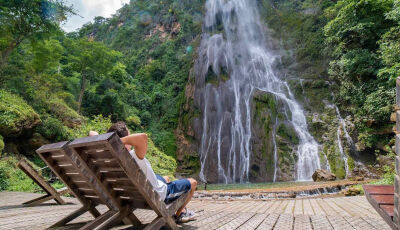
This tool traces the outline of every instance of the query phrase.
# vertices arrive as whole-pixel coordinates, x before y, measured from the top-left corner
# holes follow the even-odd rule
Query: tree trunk
[[[86,81],[86,75],[84,74],[82,74],[81,84],[81,88],[78,101],[78,112],[80,115],[81,111],[81,106],[85,90],[87,82],[86,83],[87,79]]]
[[[5,50],[1,52],[1,54],[0,67],[4,66],[7,63],[8,57],[11,53],[21,42],[20,38],[19,40],[18,38],[15,42],[11,42]]]

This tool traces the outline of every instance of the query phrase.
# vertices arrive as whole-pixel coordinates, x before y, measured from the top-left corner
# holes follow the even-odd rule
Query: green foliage
[[[12,132],[13,138],[28,140],[20,152],[24,154],[30,152],[42,144],[66,140],[86,136],[91,129],[104,134],[113,121],[124,120],[132,129],[150,132],[158,147],[151,141],[148,156],[157,172],[166,175],[173,175],[176,168],[175,156],[176,148],[174,132],[176,128],[185,85],[195,52],[187,51],[188,46],[196,48],[194,41],[201,31],[201,8],[204,1],[181,2],[167,0],[159,4],[137,1],[132,1],[117,12],[115,16],[108,19],[97,17],[94,22],[86,25],[77,33],[63,34],[59,29],[58,23],[74,11],[58,0],[0,1],[0,51],[3,65],[0,72],[0,133],[7,138],[10,134],[2,131]],[[6,138],[10,146],[21,147],[12,139]],[[166,36],[156,29],[161,26],[166,32]],[[13,14],[26,16],[12,18]],[[35,164],[44,164],[40,160]]]
[[[5,63],[10,53],[23,42],[28,39],[33,41],[45,38],[43,37],[48,37],[59,31],[59,23],[65,20],[67,16],[74,13],[72,9],[65,5],[63,1],[59,0],[0,0],[0,47],[1,55],[0,64]]]
[[[59,41],[54,39],[50,39],[50,40],[39,41],[35,43],[34,42],[32,46],[33,56],[32,65],[36,72],[39,73],[43,72],[46,70],[52,69],[58,66],[64,50]]]
[[[394,27],[393,27],[387,32],[383,36],[381,40],[379,41],[381,57],[385,67],[380,70],[378,76],[383,79],[390,79],[393,83],[395,79],[400,75],[400,47],[399,43],[400,35],[400,24],[399,26],[400,18],[399,14],[400,10],[400,0],[394,0],[394,6],[392,10],[386,14],[387,19],[393,20],[398,24]]]
[[[166,131],[157,131],[152,133],[152,138],[155,143],[159,143],[157,145],[159,149],[169,156],[176,158],[175,154],[177,149],[175,142],[176,144],[176,139],[174,133]]]
[[[140,128],[141,124],[141,121],[139,117],[135,115],[133,115],[126,118],[126,124],[133,129],[137,129]]]
[[[386,18],[385,14],[389,12],[393,4],[393,0],[377,0],[373,1],[365,0],[343,0],[327,10],[327,13],[332,16],[331,20],[325,27],[325,36],[326,34],[328,44],[332,45],[335,55],[340,56],[350,50],[357,49],[367,49],[374,52],[378,47],[377,42],[380,38],[388,29],[392,25],[391,21]]]
[[[71,128],[75,127],[77,125],[81,124],[83,121],[83,117],[80,115],[73,109],[66,104],[65,101],[59,98],[53,98],[46,102],[46,106],[51,114],[53,115],[65,125]]]
[[[99,17],[92,23],[86,24],[79,32],[77,36],[85,38],[92,35],[95,41],[101,41],[124,54],[125,74],[121,65],[109,74],[109,79],[98,85],[96,90],[88,90],[85,96],[87,103],[83,104],[85,115],[97,114],[111,115],[112,120],[129,120],[131,128],[143,129],[152,133],[157,146],[169,155],[174,156],[176,148],[174,134],[176,128],[185,85],[193,62],[195,52],[187,52],[187,47],[197,48],[196,38],[201,32],[203,0],[184,1],[165,0],[161,3],[133,1],[120,9],[114,17],[107,19]],[[109,112],[104,110],[104,105],[114,100]],[[140,120],[140,124],[138,124],[137,116]],[[133,123],[132,116],[136,119]]]
[[[79,127],[75,128],[72,132],[73,139],[74,138],[78,138],[88,136],[90,130],[91,131],[95,131],[99,133],[99,134],[106,133],[107,131],[110,127],[112,123],[109,117],[103,117],[102,115],[98,115],[89,120]]]
[[[400,64],[397,27],[396,12],[399,1],[385,0],[370,1],[366,0],[342,0],[325,11],[327,16],[331,19],[324,29],[326,37],[326,43],[332,49],[332,59],[329,70],[330,77],[339,84],[339,94],[336,98],[343,110],[347,110],[354,115],[355,124],[357,128],[359,144],[369,148],[376,148],[377,144],[387,141],[387,135],[379,134],[382,127],[389,122],[395,97],[394,80],[399,74],[398,68]]]
[[[17,95],[11,93],[4,90],[0,90],[0,133],[5,136],[16,135],[21,134],[25,129],[29,129],[34,127],[41,122],[38,114],[34,111],[32,107],[25,102],[22,98]]]
[[[382,121],[388,121],[390,117],[392,111],[392,107],[395,102],[394,98],[396,94],[395,89],[394,87],[390,89],[387,89],[382,86],[378,87],[375,91],[370,93],[370,94],[366,96],[366,99],[364,104],[362,108],[365,113],[368,116],[375,120]]]
[[[150,138],[149,140],[148,149],[146,156],[146,157],[149,161],[155,173],[162,175],[166,175],[171,177],[173,178],[177,166],[176,162],[174,158],[170,156],[168,156],[163,153],[156,147],[155,147],[153,142]]]
[[[0,192],[5,190],[10,191],[17,191],[32,192],[37,191],[40,189],[38,185],[31,180],[24,172],[16,168],[17,159],[13,157],[8,157],[4,158],[1,158],[0,163]]]
[[[71,139],[72,135],[71,130],[67,127],[59,120],[55,118],[51,117],[46,117],[48,118],[43,119],[43,123],[37,128],[37,131],[44,137],[50,140],[59,141],[63,141]]]
[[[292,143],[296,144],[296,146],[299,142],[299,139],[294,129],[288,125],[286,124],[280,124],[277,130],[277,135],[288,140]]]
[[[383,178],[373,183],[374,184],[394,184],[394,182],[396,174],[395,167],[394,163],[391,164],[382,166],[384,167],[383,168],[384,173]],[[389,154],[389,156],[392,160],[394,162],[396,155],[396,154],[392,152],[392,153]]]
[[[2,136],[0,134],[0,156],[2,152],[3,151],[5,146],[4,141]]]

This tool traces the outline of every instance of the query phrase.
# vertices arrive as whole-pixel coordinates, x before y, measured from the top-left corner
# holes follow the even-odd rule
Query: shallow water
[[[308,181],[304,182],[295,181],[285,182],[278,182],[272,183],[274,182],[264,183],[253,183],[231,184],[207,184],[207,191],[210,190],[238,190],[259,189],[273,189],[280,188],[284,189],[288,188],[305,187],[310,186],[308,187],[313,187],[321,185],[321,186],[325,185],[328,186],[336,184],[340,184],[348,182],[349,181],[343,180],[341,181],[319,182]],[[204,184],[200,185],[199,184],[198,190],[204,190]]]

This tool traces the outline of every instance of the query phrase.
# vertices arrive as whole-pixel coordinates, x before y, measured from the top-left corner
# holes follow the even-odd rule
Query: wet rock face
[[[336,175],[327,171],[322,169],[317,169],[312,176],[313,180],[313,181],[317,182],[322,181],[332,181],[336,180]]]
[[[273,94],[260,91],[256,91],[253,95],[252,108],[252,150],[250,178],[251,182],[291,181],[295,180],[295,176],[297,156],[296,147],[299,143],[297,135],[292,126],[285,118],[290,115],[286,113],[284,103],[276,99]]]
[[[274,149],[275,151],[273,132],[275,128],[276,114],[276,108],[273,108],[274,103],[272,95],[259,92],[253,96],[252,111],[252,146],[253,154],[251,158],[251,162],[250,181],[255,182],[273,181],[275,171]]]
[[[365,165],[358,163],[357,163],[353,170],[349,173],[348,177],[349,179],[359,181],[369,179],[378,179],[379,177],[374,173],[369,170]],[[377,168],[379,168],[378,166]]]

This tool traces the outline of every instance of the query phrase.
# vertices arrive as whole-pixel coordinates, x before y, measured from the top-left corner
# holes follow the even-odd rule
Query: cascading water
[[[337,106],[335,105],[332,106],[336,109],[335,110],[337,115],[338,121],[337,139],[339,151],[345,164],[345,177],[347,178],[349,171],[348,158],[345,152],[344,153],[344,149],[341,138],[342,130],[345,137],[349,146],[353,146],[353,141],[348,132],[346,128],[346,124],[344,119],[343,119]]]
[[[273,64],[277,56],[268,49],[264,31],[258,15],[256,0],[207,0],[203,33],[199,50],[199,57],[196,64],[196,80],[195,103],[201,111],[201,122],[195,124],[201,131],[199,151],[201,166],[200,177],[204,180],[208,181],[210,175],[216,176],[218,182],[226,183],[243,182],[249,181],[250,162],[252,154],[251,144],[252,132],[251,108],[254,91],[257,91],[272,95],[284,104],[289,114],[286,122],[291,124],[299,138],[296,180],[310,180],[314,171],[320,167],[320,161],[318,153],[319,145],[309,133],[303,109],[296,101],[286,82],[278,77],[273,69]],[[274,172],[273,179],[276,180],[277,156],[277,148],[275,138],[275,133],[273,133],[274,157]]]

